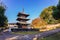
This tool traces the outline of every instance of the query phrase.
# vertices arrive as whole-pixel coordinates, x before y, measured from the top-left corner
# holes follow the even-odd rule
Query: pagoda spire
[[[24,7],[22,10],[23,14],[24,12]]]

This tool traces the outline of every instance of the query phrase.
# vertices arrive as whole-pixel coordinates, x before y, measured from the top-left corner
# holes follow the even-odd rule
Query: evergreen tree
[[[5,17],[5,13],[6,9],[2,6],[0,6],[0,27],[7,27],[8,25],[8,21],[6,15]]]
[[[59,2],[57,6],[57,7],[60,12],[60,0],[59,1]]]
[[[56,20],[60,20],[60,0],[59,1],[59,2],[57,6],[57,8],[58,9],[54,10],[53,16]]]

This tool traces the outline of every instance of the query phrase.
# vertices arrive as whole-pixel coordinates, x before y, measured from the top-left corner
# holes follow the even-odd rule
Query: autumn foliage
[[[41,19],[40,17],[35,19],[32,21],[32,27],[35,28],[40,28],[42,26],[46,25],[46,22],[42,20],[44,19]]]

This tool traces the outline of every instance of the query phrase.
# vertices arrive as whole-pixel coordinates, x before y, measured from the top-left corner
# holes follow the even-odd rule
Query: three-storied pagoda
[[[27,22],[29,19],[26,18],[30,15],[29,14],[25,14],[24,12],[24,8],[23,11],[18,13],[17,17],[18,16],[17,20],[18,22],[17,21],[18,28],[27,28],[29,24]]]

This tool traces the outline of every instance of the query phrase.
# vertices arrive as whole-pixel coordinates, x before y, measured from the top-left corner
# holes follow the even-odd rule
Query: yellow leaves
[[[32,23],[33,28],[40,28],[42,26],[46,25],[46,22],[44,21],[40,18],[37,18],[33,20]]]

